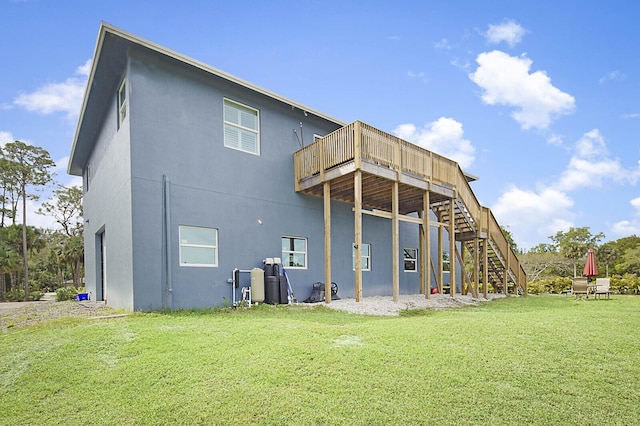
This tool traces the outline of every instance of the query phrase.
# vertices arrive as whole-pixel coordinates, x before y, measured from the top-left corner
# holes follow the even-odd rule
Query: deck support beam
[[[397,180],[393,182],[392,193],[392,257],[393,291],[393,301],[398,303],[399,297],[399,223],[398,217],[399,213],[399,203],[398,199],[399,185]]]
[[[325,181],[323,185],[323,192],[324,224],[324,261],[325,289],[325,301],[328,305],[331,300],[331,254],[331,195],[330,197],[331,186],[330,181]]]
[[[424,264],[423,271],[424,269],[424,274],[425,297],[430,299],[431,291],[431,241],[430,234],[431,236],[430,227],[430,191],[425,191],[423,195],[423,218],[422,231],[424,235],[423,241],[424,245],[424,249],[421,256]]]
[[[482,286],[484,298],[488,298],[488,280],[489,276],[488,259],[488,247],[489,243],[487,238],[482,241],[482,280],[483,286]]]
[[[455,231],[455,217],[454,200],[452,197],[449,204],[449,250],[450,272],[450,293],[451,297],[454,297],[456,293],[456,258],[455,254],[456,250]]]
[[[474,238],[473,260],[474,264],[473,273],[473,278],[474,297],[478,298],[479,292],[479,279],[480,257],[480,242],[479,238]]]
[[[362,298],[362,217],[362,181],[361,170],[357,169],[354,173],[354,235],[355,257],[355,294],[356,302],[360,302]]]
[[[443,256],[443,227],[439,226],[438,229],[438,291],[441,295],[443,293],[444,279]],[[441,219],[438,220],[441,221]]]

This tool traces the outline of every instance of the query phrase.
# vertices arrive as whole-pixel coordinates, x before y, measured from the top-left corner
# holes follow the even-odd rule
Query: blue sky
[[[100,21],[104,21],[347,122],[360,120],[457,160],[467,172],[480,177],[472,186],[482,204],[491,208],[499,222],[510,230],[522,249],[549,242],[548,236],[569,228],[587,226],[606,235],[605,241],[640,233],[640,25],[640,3],[633,1],[396,1],[392,2],[308,1],[223,2],[219,1],[128,1],[0,0],[0,146],[15,138],[47,149],[58,165],[57,182],[77,185],[80,180],[66,175],[66,167]],[[47,218],[30,214],[28,223],[47,227]]]

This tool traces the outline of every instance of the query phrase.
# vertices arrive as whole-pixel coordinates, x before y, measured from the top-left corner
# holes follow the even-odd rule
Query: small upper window
[[[122,82],[118,90],[118,128],[120,127],[127,115],[126,90],[126,79],[122,81]]]
[[[286,268],[297,269],[307,269],[307,239],[299,237],[282,237],[282,263]]]
[[[224,146],[257,155],[260,155],[259,124],[259,111],[255,109],[224,98]]]
[[[86,168],[83,172],[83,177],[84,191],[85,193],[89,191],[91,175],[91,164],[87,164]]]
[[[367,243],[363,243],[361,247],[361,257],[362,255],[361,267],[362,271],[371,271],[371,246]],[[352,246],[352,252],[353,270],[355,270],[355,256],[356,252],[355,243]]]
[[[415,248],[404,248],[404,271],[409,272],[417,272],[417,256],[418,250]]]

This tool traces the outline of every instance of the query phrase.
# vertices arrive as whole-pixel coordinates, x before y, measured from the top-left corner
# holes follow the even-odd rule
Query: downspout
[[[164,274],[164,308],[172,311],[172,298],[171,263],[171,249],[170,216],[170,203],[169,182],[167,177],[163,174],[162,179],[162,197],[163,233],[163,260],[164,266],[163,270]]]

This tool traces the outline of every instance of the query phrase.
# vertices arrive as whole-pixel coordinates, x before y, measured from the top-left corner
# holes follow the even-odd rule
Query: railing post
[[[356,171],[361,169],[361,121],[355,121],[354,124],[353,134],[354,152],[354,163]]]

